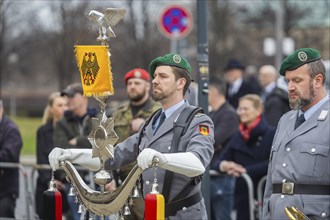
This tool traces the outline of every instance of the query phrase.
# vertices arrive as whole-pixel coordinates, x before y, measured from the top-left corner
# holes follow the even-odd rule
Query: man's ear
[[[183,89],[186,84],[186,79],[185,78],[181,78],[177,80],[178,89]]]
[[[322,86],[324,81],[324,78],[322,74],[317,74],[314,79],[315,83],[315,87],[318,88]]]

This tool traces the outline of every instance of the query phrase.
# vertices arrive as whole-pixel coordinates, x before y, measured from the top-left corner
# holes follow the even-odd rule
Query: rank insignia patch
[[[207,136],[209,135],[209,126],[205,125],[199,125],[199,131],[202,135]]]

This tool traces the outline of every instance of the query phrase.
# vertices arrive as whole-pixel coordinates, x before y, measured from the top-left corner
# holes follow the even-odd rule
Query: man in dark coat
[[[234,59],[230,59],[232,60],[229,60],[225,68],[224,67],[225,74],[225,78],[228,84],[228,86],[226,96],[227,101],[236,109],[238,106],[238,102],[239,98],[247,94],[258,94],[259,92],[257,88],[253,85],[245,80],[243,77],[245,66],[241,64],[238,60]]]
[[[288,95],[287,91],[280,88],[276,85],[277,76],[277,72],[275,67],[271,65],[263,65],[259,70],[259,79],[260,83],[263,88],[262,92],[260,95],[263,101],[264,105],[264,115],[266,120],[269,124],[273,126],[277,126],[279,120],[282,116],[284,114],[290,110]]]
[[[20,153],[22,146],[22,140],[20,132],[18,128],[9,118],[4,115],[4,110],[2,101],[0,98],[0,162],[19,163],[19,159]],[[14,213],[16,204],[16,200],[19,194],[19,173],[17,168],[4,168],[0,167],[0,205],[0,217],[15,218]]]
[[[210,116],[214,124],[214,137],[215,141],[214,146],[214,155],[211,161],[211,164],[215,162],[221,155],[229,138],[234,132],[238,130],[239,124],[239,119],[235,109],[225,100],[226,86],[225,81],[215,78],[209,79],[209,88],[208,101],[211,108]],[[211,169],[210,176],[211,213],[211,219],[216,220],[226,220],[231,218],[231,213],[233,206],[235,181],[234,177],[227,175],[218,175],[218,169]],[[217,173],[211,172],[216,171]]]

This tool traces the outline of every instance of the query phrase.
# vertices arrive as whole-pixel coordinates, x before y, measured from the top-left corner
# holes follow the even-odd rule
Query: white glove
[[[159,159],[159,163],[158,165],[159,167],[161,163],[164,163],[165,159],[163,156],[163,154],[155,150],[148,148],[146,148],[139,154],[137,158],[138,166],[142,168],[144,170],[150,167],[152,164],[154,157],[156,157]]]
[[[59,169],[59,162],[67,160],[74,164],[77,164],[93,171],[98,171],[101,167],[101,166],[99,158],[92,158],[92,149],[70,149],[54,148],[50,153],[48,157],[49,159],[50,166],[51,166],[53,170]]]
[[[151,166],[154,157],[157,157],[159,161],[158,166],[164,169],[191,177],[197,176],[205,172],[205,168],[201,162],[193,153],[189,152],[164,154],[152,149],[148,148],[142,151],[139,155],[137,159],[138,164],[143,170]]]

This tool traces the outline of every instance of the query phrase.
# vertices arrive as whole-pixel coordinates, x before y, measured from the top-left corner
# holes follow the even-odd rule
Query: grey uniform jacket
[[[276,184],[284,182],[290,182],[299,184],[320,185],[330,185],[330,165],[329,116],[329,99],[309,118],[294,131],[294,126],[297,115],[297,111],[291,111],[287,113],[281,118],[275,135],[271,152],[264,198],[263,219],[288,219],[284,212],[284,208],[294,206],[301,210],[306,215],[312,219],[330,219],[330,195],[320,195],[300,194],[288,195],[272,193],[272,184]]]
[[[186,102],[168,118],[163,123],[155,135],[153,135],[152,126],[153,118],[143,131],[131,136],[123,142],[117,145],[114,152],[114,160],[109,159],[105,168],[116,169],[124,165],[135,161],[139,153],[146,148],[151,148],[163,153],[168,153],[170,150],[170,146],[173,136],[173,123],[177,118],[183,109],[189,104]],[[214,133],[214,128],[212,120],[207,116],[203,114],[197,114],[191,122],[185,135],[181,137],[180,143],[178,147],[178,152],[190,152],[199,158],[202,164],[206,167],[208,166],[213,155]],[[186,209],[178,211],[176,216],[169,219],[205,219],[206,217],[205,205],[203,199],[200,202]],[[192,179],[180,174],[174,173],[172,180],[172,185],[170,191],[170,201],[183,190],[183,189]],[[142,175],[143,195],[150,193],[152,184],[154,179],[154,168],[149,168],[144,171]],[[157,167],[156,175],[158,181],[160,194],[162,191],[165,173],[166,170]],[[188,195],[189,196],[201,190],[201,183],[198,183]],[[200,125],[207,126],[209,129],[209,133],[203,135],[200,131]],[[139,134],[142,132],[142,138],[139,147],[137,147]]]

